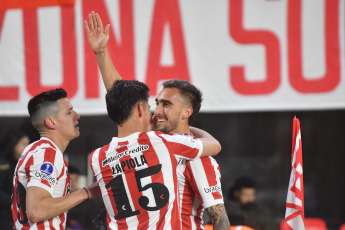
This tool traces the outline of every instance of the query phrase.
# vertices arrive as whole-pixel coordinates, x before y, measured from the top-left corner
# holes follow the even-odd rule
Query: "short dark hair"
[[[28,103],[28,110],[31,120],[32,123],[35,128],[40,131],[42,128],[44,124],[44,120],[46,117],[54,115],[57,111],[57,100],[64,98],[67,98],[67,93],[64,89],[60,88],[56,88],[58,89],[54,89],[47,91],[43,92],[37,95],[30,99]]]
[[[243,188],[252,188],[256,189],[256,184],[254,180],[250,177],[244,176],[237,178],[234,184],[230,189],[228,195],[228,199],[231,200],[235,198],[234,196],[234,192],[236,191],[240,191]]]
[[[202,99],[202,95],[201,91],[192,84],[186,80],[172,79],[173,80],[168,80],[164,82],[163,83],[163,88],[177,88],[183,97],[187,98],[191,104],[193,108],[193,112],[188,121],[188,122],[190,126],[196,119],[198,114],[201,107]]]
[[[144,83],[134,80],[120,80],[115,82],[111,88],[106,95],[106,101],[108,114],[111,119],[118,125],[122,124],[131,116],[134,106],[140,101],[144,102],[148,102],[149,93],[149,89]]]

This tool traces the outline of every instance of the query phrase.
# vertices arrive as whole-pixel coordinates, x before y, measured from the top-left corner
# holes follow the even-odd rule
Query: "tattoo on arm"
[[[230,228],[230,224],[225,208],[224,204],[219,204],[207,208],[206,211],[212,223],[213,227],[214,230],[229,230]]]

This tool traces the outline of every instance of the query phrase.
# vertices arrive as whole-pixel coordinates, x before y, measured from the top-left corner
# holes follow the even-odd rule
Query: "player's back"
[[[113,138],[110,144],[96,150],[90,155],[90,163],[101,189],[103,198],[107,211],[107,216],[108,228],[113,229],[181,229],[179,214],[178,199],[176,199],[178,192],[176,171],[177,163],[175,156],[191,159],[197,157],[201,154],[202,146],[201,142],[193,138],[184,137],[179,135],[167,134],[156,132],[141,133],[137,132],[124,138]]]

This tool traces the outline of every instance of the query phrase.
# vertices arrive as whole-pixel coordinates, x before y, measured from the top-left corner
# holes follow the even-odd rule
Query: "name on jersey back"
[[[127,149],[122,152],[118,153],[114,156],[110,156],[106,158],[106,159],[102,161],[102,167],[104,167],[107,165],[111,164],[112,162],[119,161],[118,163],[111,167],[113,175],[123,173],[127,170],[135,169],[139,167],[147,164],[147,161],[144,155],[141,154],[125,160],[121,161],[120,160],[123,156],[132,155],[130,154],[134,155],[136,153],[145,151],[149,149],[149,145],[139,145],[137,148],[133,149]],[[115,150],[111,152],[115,153]]]

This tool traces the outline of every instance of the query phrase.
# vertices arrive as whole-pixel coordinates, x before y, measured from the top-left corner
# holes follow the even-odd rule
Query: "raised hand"
[[[108,24],[104,30],[103,25],[100,17],[99,14],[92,11],[88,16],[90,27],[90,29],[86,20],[84,21],[84,25],[89,44],[94,52],[101,52],[106,50],[107,44],[109,40],[109,32],[110,24]]]

